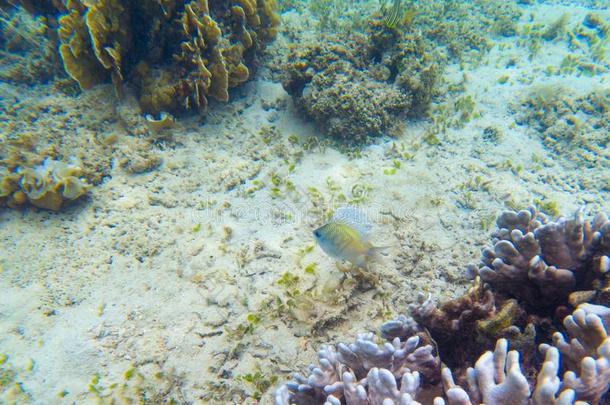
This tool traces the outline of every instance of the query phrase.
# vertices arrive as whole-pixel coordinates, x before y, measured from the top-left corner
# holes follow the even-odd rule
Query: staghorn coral
[[[124,80],[133,83],[138,93],[141,107],[145,113],[158,114],[165,111],[175,113],[191,110],[205,111],[210,96],[219,101],[228,101],[228,89],[238,86],[249,78],[257,66],[257,53],[275,36],[279,18],[275,12],[275,2],[271,0],[246,0],[213,2],[210,6],[207,0],[154,0],[134,1],[100,0],[93,2],[73,0],[60,7],[44,6],[44,12],[66,12],[58,20],[59,50],[66,72],[85,90],[111,79],[120,96]],[[31,11],[42,11],[37,8],[27,7]]]
[[[610,245],[610,223],[605,215],[599,214],[590,220],[585,220],[580,210],[572,220],[562,218],[554,222],[530,209],[517,212],[506,211],[498,219],[498,228],[493,234],[493,244],[510,241],[522,250],[530,253],[530,260],[526,261],[519,255],[503,256],[502,263],[509,265],[548,262],[548,266],[565,266],[576,281],[569,290],[561,280],[541,283],[538,273],[528,278],[529,266],[512,269],[500,283],[483,284],[477,278],[474,285],[466,294],[437,308],[428,300],[411,308],[414,318],[402,316],[381,326],[381,335],[391,342],[385,352],[376,345],[372,334],[360,335],[348,352],[342,344],[337,345],[339,356],[321,356],[321,368],[309,367],[313,374],[308,378],[296,376],[294,381],[279,388],[276,394],[276,404],[379,404],[426,403],[460,405],[483,403],[490,405],[501,404],[542,404],[605,403],[610,382],[610,338],[608,332],[610,317],[607,294]],[[440,374],[444,395],[438,397],[438,369],[425,374],[420,362],[410,365],[397,361],[391,348],[406,346],[414,337],[436,345],[427,355],[433,358],[428,364],[445,364]],[[600,304],[582,303],[559,324],[554,323],[554,316],[566,312],[565,308],[575,302],[574,293],[575,288],[592,288],[586,291],[576,291],[580,297]],[[364,360],[357,356],[351,361],[350,353],[365,353]],[[519,277],[521,290],[512,285],[515,279],[510,277]],[[560,296],[545,295],[541,292],[547,288]],[[514,350],[508,351],[508,341],[516,343]],[[481,353],[494,345],[496,350]],[[373,366],[376,370],[368,381]],[[313,391],[311,382],[318,382]],[[493,270],[482,263],[481,268]],[[482,257],[490,258],[485,250]],[[539,342],[539,353],[534,349]],[[343,390],[335,391],[337,385]]]

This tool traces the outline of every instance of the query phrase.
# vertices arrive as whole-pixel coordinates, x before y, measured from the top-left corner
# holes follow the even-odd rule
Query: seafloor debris
[[[275,35],[275,27],[280,21],[274,10],[274,0],[247,0],[214,2],[210,5],[207,0],[122,1],[114,0],[55,2],[47,2],[39,6],[34,2],[22,0],[21,4],[29,11],[44,13],[58,19],[59,52],[66,72],[84,89],[88,89],[111,78],[117,90],[121,92],[124,80],[136,85],[141,107],[145,113],[158,114],[163,111],[176,113],[188,110],[205,111],[209,97],[222,101],[228,101],[228,89],[245,82],[257,66],[257,54]]]
[[[437,308],[428,300],[410,309],[414,317],[401,316],[381,326],[381,334],[387,341],[380,346],[373,334],[360,334],[353,345],[324,346],[319,353],[319,366],[311,366],[308,378],[296,373],[293,381],[277,388],[275,401],[276,405],[299,404],[385,404],[413,404],[426,403],[460,405],[483,403],[490,405],[510,403],[527,404],[571,404],[576,400],[591,404],[605,403],[610,382],[610,298],[608,289],[610,272],[610,222],[605,214],[598,214],[591,220],[585,220],[580,210],[574,218],[551,221],[531,209],[518,212],[507,211],[499,217],[492,241],[498,252],[492,259],[488,247],[483,252],[482,263],[477,269],[484,284],[477,278],[474,285],[466,294]],[[557,273],[562,277],[549,277]]]

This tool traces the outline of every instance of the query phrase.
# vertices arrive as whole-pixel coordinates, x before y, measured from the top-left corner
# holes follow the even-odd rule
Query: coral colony
[[[295,374],[293,381],[279,387],[276,392],[275,404],[379,405],[432,403],[456,405],[469,404],[539,404],[604,403],[610,382],[610,338],[607,331],[610,326],[610,222],[605,214],[599,213],[592,219],[585,219],[580,211],[572,218],[553,221],[532,208],[518,212],[507,211],[500,216],[489,247],[483,250],[480,265],[470,267],[476,274],[474,285],[466,294],[437,308],[429,299],[411,307],[411,316],[401,316],[381,326],[381,338],[372,333],[359,334],[353,344],[324,345],[318,352],[319,364],[310,366],[309,375]]]
[[[229,100],[228,90],[248,80],[257,67],[259,54],[267,43],[275,36],[279,18],[274,9],[275,3],[271,0],[214,1],[210,6],[207,0],[181,1],[132,1],[104,0],[95,2],[73,1],[23,1],[17,2],[33,15],[47,18],[37,22],[36,33],[45,35],[45,46],[51,50],[56,40],[60,59],[67,74],[83,89],[90,89],[98,84],[112,81],[118,95],[122,95],[125,83],[135,87],[141,110],[146,114],[146,121],[152,132],[169,127],[175,121],[172,115],[191,111],[206,114],[209,96],[224,103]],[[26,134],[11,134],[7,142],[0,143],[0,206],[19,207],[28,203],[42,209],[59,210],[64,201],[76,199],[87,193],[86,180],[79,166],[54,160],[56,153],[52,150],[37,150],[34,140]],[[39,56],[41,66],[29,66],[29,70],[39,71],[52,64],[51,55]],[[13,30],[9,32],[18,39],[34,42],[25,31],[17,36]],[[56,36],[50,27],[52,22],[57,25]],[[11,69],[11,74],[19,73],[24,68]]]

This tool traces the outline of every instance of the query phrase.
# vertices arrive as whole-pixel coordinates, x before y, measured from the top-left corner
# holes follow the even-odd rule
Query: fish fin
[[[362,211],[352,206],[338,208],[332,218],[332,221],[350,226],[352,228],[365,240],[368,236],[371,229],[371,225],[365,213]]]
[[[383,251],[391,247],[390,245],[386,246],[376,246],[370,245],[367,253],[365,257],[364,265],[363,267],[368,269],[371,263],[379,263],[383,262],[383,255],[384,257]]]
[[[371,246],[370,249],[375,252],[381,252],[393,247],[393,245],[384,245],[382,246]]]

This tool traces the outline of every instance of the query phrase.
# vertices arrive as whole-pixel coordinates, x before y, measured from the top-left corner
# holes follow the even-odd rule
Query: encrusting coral
[[[479,274],[473,287],[464,295],[437,308],[428,300],[411,308],[414,318],[401,316],[381,326],[381,336],[387,341],[380,346],[374,334],[360,334],[353,345],[324,346],[319,353],[319,366],[310,366],[309,378],[296,373],[293,381],[277,388],[275,405],[301,404],[362,405],[421,404],[448,405],[487,404],[594,404],[607,403],[610,380],[610,295],[610,222],[604,213],[585,221],[581,210],[573,218],[551,221],[532,208],[520,212],[506,211],[498,219],[498,227],[491,240],[501,253],[492,259],[488,248],[482,252],[482,265],[469,269]],[[545,270],[552,274],[560,272],[561,276],[544,277]]]
[[[31,12],[64,13],[58,20],[59,51],[66,71],[84,90],[111,79],[120,95],[125,81],[134,84],[138,93],[141,107],[145,113],[158,114],[165,111],[175,113],[191,110],[205,111],[210,96],[219,101],[228,101],[228,90],[246,81],[257,67],[257,54],[275,35],[279,19],[276,13],[274,0],[247,0],[214,2],[210,5],[207,0],[153,0],[135,1],[99,0],[95,2],[73,0],[59,3],[47,4],[41,9],[23,1],[23,6]]]

